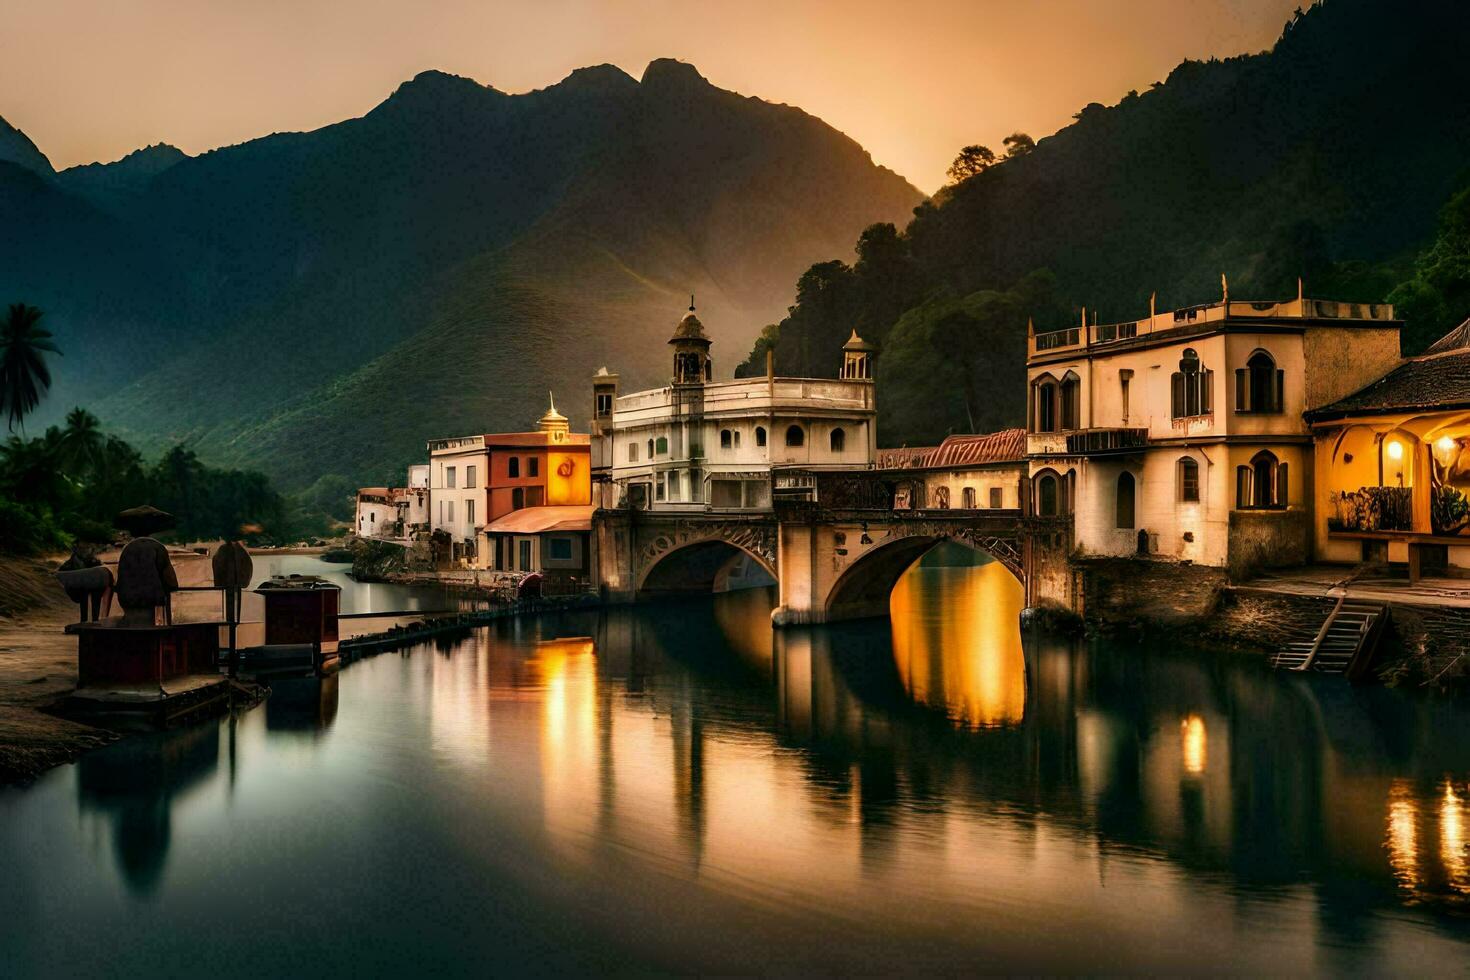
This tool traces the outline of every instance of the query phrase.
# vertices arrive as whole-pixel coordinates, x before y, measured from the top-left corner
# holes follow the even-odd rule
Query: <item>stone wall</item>
[[[1391,609],[1390,629],[1375,666],[1375,674],[1390,683],[1447,687],[1463,687],[1470,684],[1470,609],[1440,606],[1394,605]]]
[[[1133,626],[1172,626],[1203,621],[1216,607],[1221,592],[1227,583],[1224,569],[1148,558],[1075,559],[1074,564],[1082,572],[1084,593],[1083,614],[1088,623],[1104,627]]]
[[[1229,520],[1229,571],[1232,581],[1242,581],[1263,568],[1292,566],[1307,564],[1310,557],[1310,522],[1306,508],[1293,508],[1288,510],[1231,510]]]

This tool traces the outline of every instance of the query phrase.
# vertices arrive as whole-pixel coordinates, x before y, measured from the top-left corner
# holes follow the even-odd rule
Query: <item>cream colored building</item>
[[[895,504],[898,509],[975,510],[1022,509],[1020,497],[1027,468],[1026,452],[1027,434],[1025,429],[1010,429],[986,434],[949,436],[938,446],[879,450],[877,462],[878,470],[903,473],[913,479],[897,488]]]
[[[876,455],[876,407],[872,374],[873,348],[854,334],[844,347],[841,375],[838,379],[776,378],[768,370],[767,377],[715,381],[709,351],[711,343],[691,305],[669,342],[673,350],[673,377],[670,386],[623,395],[617,393],[617,377],[603,369],[594,377],[593,460],[594,496],[600,507],[633,507],[660,512],[761,511],[771,508],[772,470],[791,465],[807,469],[871,467]]]
[[[1115,324],[1081,326],[1030,335],[1028,353],[1028,437],[1031,506],[1038,515],[1073,513],[1075,549],[1084,556],[1149,555],[1232,569],[1309,560],[1313,440],[1302,413],[1351,393],[1399,362],[1399,325],[1390,306],[1297,299],[1283,302],[1244,302],[1228,298],[1222,301]]]

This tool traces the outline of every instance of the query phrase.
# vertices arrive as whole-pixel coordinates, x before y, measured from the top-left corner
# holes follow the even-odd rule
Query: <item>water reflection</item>
[[[1240,658],[1018,638],[985,619],[987,609],[1015,624],[1009,582],[985,568],[926,570],[893,599],[894,620],[772,633],[769,591],[735,593],[715,600],[496,623],[441,651],[430,645],[355,662],[329,687],[304,685],[229,726],[235,792],[217,792],[220,727],[209,726],[107,749],[21,793],[0,794],[0,865],[17,869],[18,897],[0,903],[22,965],[45,955],[24,937],[48,931],[72,950],[106,950],[113,972],[146,968],[151,943],[200,944],[255,971],[290,970],[284,949],[332,950],[341,969],[471,971],[491,961],[503,969],[855,970],[898,961],[917,972],[976,963],[1004,969],[1194,971],[1211,964],[1276,973],[1460,968],[1469,906],[1465,823],[1470,715],[1463,706],[1313,679],[1286,680]],[[341,937],[309,929],[300,881],[315,881],[340,916],[376,925]],[[90,859],[64,815],[73,798],[111,830],[113,859]],[[126,930],[129,901],[107,889],[111,874],[154,904],[145,940]],[[976,607],[938,618],[935,594]],[[85,855],[47,874],[57,849]],[[20,841],[58,840],[48,858]],[[246,942],[268,928],[274,944]]]
[[[898,581],[890,601],[893,654],[901,680],[915,700],[935,707],[966,728],[988,728],[1018,724],[1023,720],[1026,699],[1024,654],[1017,625],[1024,600],[1023,586],[997,561],[973,567],[915,565]]]

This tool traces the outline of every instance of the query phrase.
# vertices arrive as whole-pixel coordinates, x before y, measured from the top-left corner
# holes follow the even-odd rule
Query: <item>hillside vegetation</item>
[[[1160,310],[1216,300],[1225,273],[1233,295],[1261,299],[1293,297],[1299,275],[1311,297],[1380,302],[1392,292],[1410,321],[1404,344],[1413,353],[1470,313],[1465,279],[1470,203],[1446,210],[1442,225],[1449,244],[1416,264],[1416,256],[1435,240],[1437,214],[1465,180],[1470,158],[1470,87],[1457,55],[1470,35],[1470,4],[1449,0],[1326,0],[1294,18],[1270,52],[1217,61],[1184,63],[1146,93],[1128,92],[1115,106],[1085,105],[1072,125],[958,181],[921,207],[906,228],[870,227],[857,242],[858,260],[814,264],[797,282],[797,300],[783,320],[766,328],[742,371],[762,371],[769,346],[781,373],[829,377],[837,369],[828,352],[855,327],[884,348],[877,369],[882,443],[931,443],[951,431],[998,429],[1024,419],[1024,340],[1028,315],[1042,331],[1076,323],[1084,307],[1103,322],[1145,316],[1153,292]]]
[[[192,157],[156,146],[112,164],[54,173],[17,131],[0,141],[0,207],[26,234],[0,236],[0,297],[44,307],[68,362],[47,406],[90,405],[125,439],[151,455],[181,442],[212,465],[265,469],[288,491],[334,476],[369,484],[401,479],[404,464],[422,458],[428,438],[529,426],[554,388],[576,424],[586,420],[591,373],[606,363],[633,385],[660,383],[666,373],[667,338],[693,293],[729,367],[788,302],[790,282],[815,258],[847,252],[863,226],[908,215],[923,196],[842,134],[800,110],[719,90],[687,64],[660,59],[637,81],[611,65],[585,69],[546,89],[514,97],[467,79],[427,71],[364,116],[308,133],[281,133]]]

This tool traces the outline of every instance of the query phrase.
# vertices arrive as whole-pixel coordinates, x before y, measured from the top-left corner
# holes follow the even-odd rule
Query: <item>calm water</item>
[[[1470,950],[1470,710],[1327,679],[1282,679],[1241,658],[1027,641],[1014,632],[1020,595],[1000,566],[913,571],[893,597],[894,620],[772,635],[765,589],[681,604],[511,624],[355,663],[333,679],[281,681],[265,705],[213,725],[120,743],[0,799],[0,973],[17,976],[161,973],[279,975],[589,971],[1058,971],[1465,972]]]

